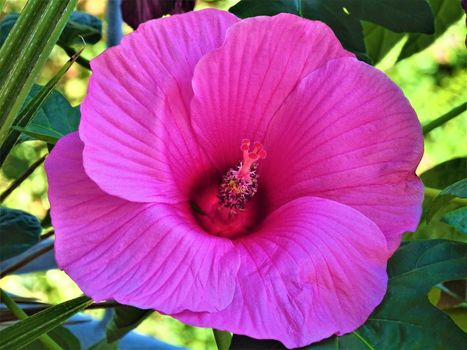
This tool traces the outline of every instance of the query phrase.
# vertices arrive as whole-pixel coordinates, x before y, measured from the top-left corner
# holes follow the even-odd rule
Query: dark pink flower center
[[[241,144],[241,150],[243,153],[243,160],[236,166],[228,170],[222,178],[221,182],[216,187],[210,186],[199,191],[197,198],[194,204],[197,220],[209,233],[219,236],[234,238],[246,234],[252,230],[258,223],[261,213],[259,201],[252,200],[258,190],[258,176],[257,172],[259,160],[266,158],[267,154],[261,143],[255,142],[252,148],[250,140],[244,139]]]

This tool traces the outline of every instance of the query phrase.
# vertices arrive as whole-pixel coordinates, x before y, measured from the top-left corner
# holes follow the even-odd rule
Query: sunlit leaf
[[[74,336],[72,332],[63,326],[59,326],[48,333],[49,336],[60,346],[64,349],[77,350],[81,349],[81,345],[80,342],[76,336]],[[44,346],[41,342],[36,340],[28,346],[29,348],[35,350],[51,350]]]
[[[28,1],[21,14],[0,50],[0,92],[0,145],[4,141],[12,125],[32,86],[34,80],[45,63],[53,47],[57,41],[78,0],[50,0],[48,1]]]
[[[426,195],[423,202],[423,213],[421,221],[415,233],[408,233],[403,236],[407,239],[433,239],[438,238],[455,240],[467,242],[467,237],[451,226],[442,221],[442,217],[449,212],[459,208],[461,205],[451,202],[446,204],[436,213],[432,216],[428,224],[426,220],[434,198]],[[467,176],[467,158],[456,158],[442,163],[432,168],[421,174],[421,179],[426,187],[437,189],[442,189]]]
[[[363,23],[364,36],[364,40],[368,54],[374,65],[381,61],[398,42],[403,39],[405,34],[397,33],[390,31],[390,30],[375,24],[367,22]]]
[[[429,0],[435,17],[435,32],[433,35],[423,34],[410,34],[408,40],[405,44],[397,60],[401,60],[410,56],[426,48],[430,45],[454,23],[462,17],[463,13],[462,9],[460,5],[460,1],[454,0]]]
[[[53,77],[49,80],[45,86],[34,85],[25,101],[25,105],[16,118],[13,126],[4,142],[0,147],[0,166],[1,166],[16,143],[20,135],[18,128],[23,129],[28,125],[33,117],[38,120],[38,124],[42,124],[47,125],[46,120],[51,119],[44,115],[50,114],[55,116],[54,119],[71,118],[69,114],[58,116],[57,113],[61,112],[59,108],[55,108],[54,105],[71,108],[67,100],[63,101],[57,96],[58,92],[55,92],[54,88],[76,60],[79,58],[81,51],[79,51],[69,59]],[[68,120],[68,123],[72,123],[72,120]],[[67,121],[57,123],[60,124]]]
[[[467,198],[467,178],[465,178],[452,184],[445,188],[436,196],[432,202],[427,216],[428,222],[438,210],[444,205],[450,202],[454,197],[463,198]]]
[[[45,310],[31,316],[26,319],[22,320],[7,328],[0,330],[0,337],[1,341],[0,346],[0,350],[17,349],[24,347],[36,340],[41,335],[49,332],[61,325],[70,317],[74,314],[82,310],[91,304],[92,300],[86,296],[82,296],[51,307]]]
[[[72,107],[66,98],[56,90],[53,90],[40,107],[29,122],[26,127],[15,127],[15,129],[22,132],[29,137],[23,137],[21,141],[32,139],[42,140],[49,143],[54,144],[63,136],[77,130],[79,125],[80,117],[79,107]],[[41,91],[42,87],[35,85],[31,91],[30,96],[31,100]]]
[[[218,350],[229,350],[231,343],[232,339],[232,335],[230,332],[213,329],[213,333],[217,347]]]

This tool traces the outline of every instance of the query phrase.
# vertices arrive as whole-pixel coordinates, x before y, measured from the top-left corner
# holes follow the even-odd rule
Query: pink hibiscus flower
[[[423,152],[421,129],[414,111],[398,87],[381,72],[360,61],[343,49],[330,28],[322,23],[287,14],[241,20],[224,11],[206,10],[146,22],[116,46],[93,60],[88,94],[81,107],[82,117],[79,132],[66,136],[57,144],[46,162],[53,223],[56,230],[56,260],[85,293],[96,300],[113,299],[121,303],[157,310],[193,325],[221,329],[258,338],[278,339],[288,347],[304,346],[335,334],[341,335],[359,327],[384,297],[387,282],[386,261],[399,244],[402,232],[415,229],[421,212],[422,184],[414,172]]]

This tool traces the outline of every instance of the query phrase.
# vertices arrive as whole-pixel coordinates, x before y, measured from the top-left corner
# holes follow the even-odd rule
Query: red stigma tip
[[[263,147],[261,143],[257,142],[255,142],[254,145],[253,152],[257,153],[262,150]]]
[[[248,155],[248,157],[252,160],[257,160],[258,158],[258,154],[254,152],[250,152]]]
[[[252,150],[250,152],[250,146],[251,144],[249,139],[243,139],[241,145],[241,149],[243,153],[243,158],[242,165],[239,171],[240,176],[246,176],[250,171],[252,165],[260,159],[264,159],[266,156],[266,152],[263,148],[262,144],[259,142],[254,142]]]

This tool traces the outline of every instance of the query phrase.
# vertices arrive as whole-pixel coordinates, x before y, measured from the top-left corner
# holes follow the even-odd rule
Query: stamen
[[[231,214],[235,214],[239,211],[243,211],[247,203],[255,194],[258,188],[258,184],[257,180],[258,176],[256,172],[259,160],[266,158],[267,154],[261,143],[255,142],[251,151],[250,148],[251,142],[247,139],[242,140],[240,148],[243,154],[243,160],[236,168],[232,168],[225,174],[219,187],[219,191],[218,195],[220,206],[231,209]]]

